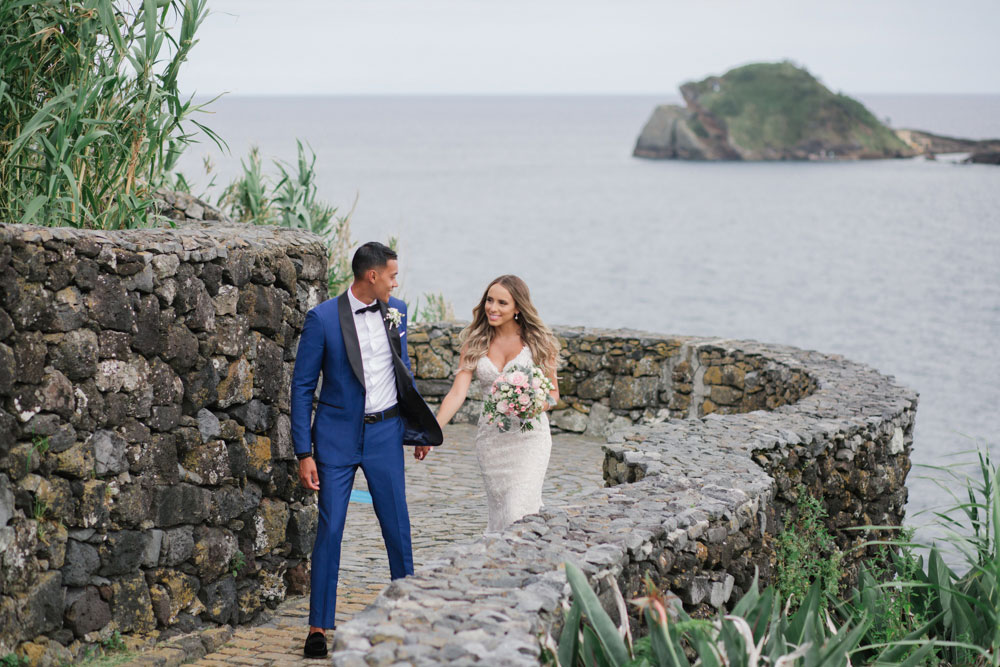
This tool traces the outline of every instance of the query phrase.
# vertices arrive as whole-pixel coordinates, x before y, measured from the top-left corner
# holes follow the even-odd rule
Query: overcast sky
[[[685,0],[283,0],[209,0],[213,12],[204,23],[182,79],[190,92],[249,94],[439,94],[672,93],[680,83],[753,61],[789,59],[804,65],[833,89],[851,93],[1000,93],[1000,0]]]

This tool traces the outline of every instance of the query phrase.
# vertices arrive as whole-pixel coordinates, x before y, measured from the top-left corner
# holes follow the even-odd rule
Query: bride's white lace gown
[[[524,516],[538,512],[542,505],[542,488],[551,452],[551,437],[547,412],[543,412],[534,423],[534,429],[522,433],[517,428],[505,433],[487,422],[485,416],[480,416],[476,438],[476,453],[484,481],[488,504],[488,521],[487,532],[498,532]],[[476,374],[484,396],[488,395],[492,384],[501,372],[488,357],[484,356],[477,363]],[[525,346],[506,366],[517,364],[528,366],[534,364],[530,348]]]

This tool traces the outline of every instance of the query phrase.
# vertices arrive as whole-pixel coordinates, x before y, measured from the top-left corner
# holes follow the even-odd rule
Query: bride
[[[473,322],[463,331],[459,367],[453,385],[443,400],[436,418],[442,427],[450,421],[465,401],[473,376],[479,381],[485,397],[496,379],[509,365],[539,366],[553,384],[552,398],[559,402],[556,368],[559,345],[554,335],[541,320],[531,301],[527,285],[516,275],[502,275],[491,282],[473,312]],[[541,492],[551,450],[551,436],[546,412],[542,412],[531,429],[523,432],[516,428],[503,432],[480,416],[476,438],[476,452],[486,491],[488,504],[488,532],[498,532],[524,516],[538,511],[542,505]]]

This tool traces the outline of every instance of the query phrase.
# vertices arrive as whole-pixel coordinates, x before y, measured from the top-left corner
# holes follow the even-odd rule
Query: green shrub
[[[791,599],[794,607],[805,598],[814,582],[819,582],[821,588],[828,596],[836,596],[842,572],[841,564],[842,554],[823,522],[827,515],[820,501],[810,495],[805,487],[800,485],[797,490],[798,496],[794,521],[779,534],[775,541],[776,549],[775,584],[780,599]],[[827,596],[821,598],[821,607],[825,609]]]

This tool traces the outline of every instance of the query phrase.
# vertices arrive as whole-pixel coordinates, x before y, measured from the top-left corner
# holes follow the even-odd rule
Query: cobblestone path
[[[423,563],[449,544],[479,537],[486,526],[486,503],[474,448],[475,425],[452,425],[445,429],[445,445],[431,452],[425,461],[418,462],[408,455],[406,465],[407,495],[411,521],[415,567],[418,573]],[[270,621],[260,626],[239,628],[222,648],[191,664],[203,666],[262,665],[272,666],[315,665],[318,661],[301,658],[308,614],[308,597],[289,598],[278,608]],[[343,544],[336,622],[342,623],[367,606],[389,582],[389,569],[378,524],[371,504],[352,502],[349,508]],[[551,506],[572,503],[573,499],[603,485],[601,469],[603,459],[602,440],[562,434],[553,435],[553,449],[543,494],[544,501]],[[355,489],[366,490],[365,480],[359,469]],[[151,661],[149,654],[135,664],[167,664],[161,661]],[[332,635],[328,642],[332,649]]]

